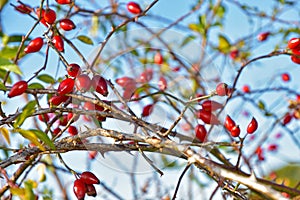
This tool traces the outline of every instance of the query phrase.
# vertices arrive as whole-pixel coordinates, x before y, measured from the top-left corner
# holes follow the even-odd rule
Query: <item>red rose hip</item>
[[[63,52],[64,52],[64,42],[61,36],[57,35],[55,36],[54,36],[52,40],[53,44],[58,51]]]
[[[87,191],[86,185],[81,179],[77,179],[74,181],[73,190],[73,191],[76,196],[78,200],[84,200],[85,195]]]
[[[75,85],[77,89],[78,90],[83,93],[89,90],[91,86],[91,80],[88,75],[84,74],[82,74],[78,76],[75,81]]]
[[[75,29],[76,27],[73,21],[69,19],[61,19],[59,23],[61,28],[66,31],[69,31]]]
[[[300,50],[300,38],[293,38],[289,40],[288,44],[288,48],[290,48],[292,50]]]
[[[231,136],[234,137],[238,137],[240,134],[240,130],[239,126],[234,126],[230,131]]]
[[[204,142],[207,135],[207,130],[206,130],[204,125],[198,124],[195,128],[195,132],[196,138],[200,140],[202,142]]]
[[[84,183],[89,185],[90,184],[99,184],[100,182],[98,178],[91,172],[87,171],[83,172],[80,176],[80,178]]]
[[[27,14],[31,13],[32,9],[32,8],[26,5],[22,4],[19,5],[14,8],[21,13],[26,14]]]
[[[97,92],[104,96],[107,96],[108,94],[108,89],[106,80],[101,76],[99,75],[95,75],[92,79],[92,85],[93,87],[96,91]]]
[[[37,52],[42,48],[43,44],[43,39],[40,37],[38,37],[30,41],[26,48],[25,47],[24,52],[28,54],[28,53],[32,53]]]
[[[129,2],[127,5],[127,10],[132,13],[135,14],[139,14],[143,11],[142,10],[139,5],[138,3],[134,2]]]
[[[144,107],[141,115],[143,116],[141,117],[146,117],[150,115],[151,114],[153,110],[154,104],[149,104]]]
[[[226,96],[228,92],[228,85],[225,83],[219,83],[216,87],[216,91],[217,95],[222,96]]]
[[[81,71],[81,69],[79,65],[74,63],[70,64],[69,65],[67,68],[67,71],[68,75],[72,77],[76,77],[76,76],[80,75]]]
[[[18,81],[20,82],[16,82],[12,87],[9,93],[8,92],[8,97],[10,98],[21,95],[25,92],[28,87],[28,85],[26,81]]]
[[[75,83],[74,79],[70,78],[66,78],[68,79],[63,80],[60,84],[57,90],[59,94],[60,95],[64,95],[68,93],[71,93],[73,90]]]
[[[248,124],[247,129],[247,133],[250,134],[254,133],[257,129],[258,128],[258,124],[257,120],[253,117],[250,123]]]
[[[202,120],[205,124],[212,124],[216,125],[220,124],[220,123],[217,117],[212,113],[208,111],[206,111],[202,109],[200,110],[196,113],[197,118]]]
[[[233,121],[231,117],[228,115],[227,115],[225,119],[224,127],[229,131],[231,131],[231,130],[235,125],[236,127],[235,121]]]
[[[44,20],[49,24],[53,24],[55,22],[56,18],[56,12],[54,10],[50,9],[46,9],[43,15]]]
[[[72,0],[54,0],[59,4],[68,4],[72,3]]]

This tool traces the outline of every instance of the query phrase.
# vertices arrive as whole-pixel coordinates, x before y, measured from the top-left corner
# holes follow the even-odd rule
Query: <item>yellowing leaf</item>
[[[230,50],[231,45],[230,44],[228,40],[225,36],[221,35],[219,35],[219,44],[218,49],[223,53],[228,53]]]
[[[20,188],[14,187],[15,188],[10,188],[10,190],[11,194],[15,196],[19,196],[20,198],[25,195],[25,189],[24,188]]]
[[[77,39],[84,43],[89,45],[93,45],[93,41],[88,37],[83,35],[81,35],[77,37]]]
[[[10,135],[8,129],[4,127],[0,127],[0,131],[7,143],[10,145]]]
[[[16,129],[16,132],[19,132],[23,137],[27,139],[32,143],[37,146],[43,151],[45,150],[45,147],[38,141],[38,137],[35,135],[34,131],[30,130]]]
[[[0,56],[0,69],[2,69],[6,71],[11,71],[17,74],[21,75],[22,73],[19,67],[15,64],[11,63],[11,61],[5,58],[1,58]]]
[[[39,176],[39,182],[44,182],[46,179],[45,171],[46,167],[46,165],[44,164],[39,164],[37,168],[37,172]]]

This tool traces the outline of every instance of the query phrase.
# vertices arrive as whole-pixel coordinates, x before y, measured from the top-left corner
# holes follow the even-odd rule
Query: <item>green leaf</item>
[[[0,57],[0,69],[2,69],[6,71],[11,71],[17,74],[22,75],[22,73],[18,66],[15,64],[11,63],[11,61],[9,59],[3,58]]]
[[[28,88],[31,89],[44,89],[44,86],[42,84],[38,83],[32,83],[28,85]]]
[[[37,146],[43,151],[45,150],[45,147],[39,142],[38,138],[35,134],[34,130],[25,130],[18,128],[16,129],[15,130],[15,131],[20,133],[23,137],[27,139],[32,143]]]
[[[39,130],[30,130],[34,132],[37,137],[52,149],[54,150],[55,148],[55,146],[48,136],[48,135],[43,132]]]
[[[185,37],[180,46],[183,47],[184,46],[193,40],[197,39],[196,38],[196,37],[192,35],[188,35],[190,36]]]
[[[34,181],[30,180],[28,180],[24,183],[25,187],[25,194],[24,199],[27,200],[34,200],[36,199],[35,195],[33,191],[33,188],[37,186],[34,185],[37,185]]]
[[[93,41],[88,37],[83,35],[81,35],[77,37],[77,39],[84,43],[89,45],[93,45]]]
[[[5,86],[1,81],[0,83],[0,90],[5,91],[7,90]]]
[[[223,53],[229,53],[231,45],[230,44],[227,38],[223,35],[219,35],[219,44],[218,49]]]
[[[1,49],[0,53],[0,57],[3,58],[10,59],[14,59],[18,51],[19,47],[20,46],[5,46],[5,47]],[[19,58],[21,58],[25,56],[25,55],[24,51],[23,51],[25,47],[23,46],[19,55]]]
[[[33,114],[35,110],[34,108],[36,105],[36,101],[33,100],[33,101],[28,102],[26,106],[24,108],[21,113],[16,119],[15,124],[14,122],[14,127],[17,128],[19,127],[24,123],[25,119]]]
[[[55,83],[55,79],[49,75],[47,74],[42,74],[38,76],[37,75],[37,79],[38,79],[46,83],[50,83],[51,84]]]
[[[258,108],[262,110],[265,110],[265,105],[263,101],[262,103],[261,99],[258,103]]]
[[[22,35],[15,35],[7,36],[9,35],[4,35],[2,39],[3,44],[5,47],[8,43],[17,42],[21,42],[23,37]],[[27,38],[28,41],[31,39]]]

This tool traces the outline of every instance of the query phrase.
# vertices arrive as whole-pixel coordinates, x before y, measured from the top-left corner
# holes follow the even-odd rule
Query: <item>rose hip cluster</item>
[[[288,43],[288,47],[292,52],[291,59],[294,63],[299,64],[300,64],[300,38],[294,38],[290,39]]]
[[[236,125],[235,121],[228,115],[227,115],[225,119],[224,125],[225,129],[229,131],[232,137],[239,137],[241,131],[239,125]],[[251,121],[249,123],[246,130],[248,134],[253,134],[258,128],[258,124],[257,120],[253,117]]]
[[[94,184],[100,184],[100,183],[99,179],[91,172],[87,171],[81,174],[79,179],[74,180],[73,191],[76,196],[78,200],[84,200],[85,196],[86,195],[96,197],[97,195],[97,193]]]
[[[134,98],[138,98],[139,94],[137,89],[146,85],[152,80],[153,80],[153,69],[149,68],[147,68],[136,77],[132,78],[127,76],[120,77],[115,80],[116,84],[123,88],[123,98],[128,99]],[[159,91],[164,91],[168,88],[167,79],[162,75],[160,75],[157,83],[157,87]],[[143,107],[143,110],[141,114],[142,117],[147,117],[152,113],[155,103],[151,103]],[[160,52],[156,52],[156,53],[153,58],[153,60],[154,64],[159,65],[159,66],[163,64],[164,60],[162,55]]]
[[[15,7],[15,9],[21,13],[25,14],[29,14],[33,11],[38,18],[40,23],[51,29],[51,34],[52,32],[51,39],[52,44],[56,49],[56,50],[60,52],[64,52],[64,41],[62,36],[59,31],[54,31],[56,30],[60,30],[56,28],[57,24],[58,24],[61,29],[65,31],[69,31],[75,29],[76,27],[73,21],[67,18],[61,19],[58,22],[56,16],[57,18],[56,12],[52,9],[48,7],[46,9],[42,8],[39,8],[35,9],[29,6],[30,5],[21,4]],[[27,54],[36,52],[40,51],[43,46],[44,42],[42,37],[39,37],[32,39],[25,48],[24,51]],[[58,5],[59,4],[71,4],[72,2],[73,1],[67,0],[57,0]]]

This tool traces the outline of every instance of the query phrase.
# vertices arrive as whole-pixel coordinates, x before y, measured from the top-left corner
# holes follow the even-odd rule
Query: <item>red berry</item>
[[[37,52],[42,48],[43,44],[43,39],[40,37],[38,37],[30,41],[26,48],[25,47],[24,52],[28,54],[28,53],[32,53]]]
[[[85,74],[82,74],[80,75],[76,78],[75,83],[77,90],[78,90],[83,93],[89,90],[91,86],[92,83],[90,78],[89,76]]]
[[[282,80],[285,82],[291,81],[290,80],[290,75],[287,73],[283,73],[281,76]]]
[[[292,50],[300,50],[300,38],[293,38],[289,40],[288,44],[288,48],[290,48]]]
[[[56,49],[60,52],[64,52],[64,42],[61,36],[57,35],[53,37],[52,42]]]
[[[67,116],[68,121],[72,120],[74,122],[78,120],[80,115],[69,112]]]
[[[74,181],[73,190],[73,191],[76,196],[78,200],[84,200],[85,195],[87,191],[86,185],[81,179],[77,179]]]
[[[200,140],[202,142],[204,142],[207,135],[207,130],[206,130],[204,125],[198,124],[195,128],[195,132],[196,138]]]
[[[239,126],[234,126],[230,131],[231,136],[236,137],[238,137],[240,134],[240,130]]]
[[[74,136],[78,134],[78,131],[76,127],[74,126],[69,126],[68,129],[69,134],[72,136]]]
[[[136,81],[132,78],[124,76],[125,77],[118,78],[116,79],[116,83],[122,87],[125,88],[134,88],[135,90],[136,86]]]
[[[92,85],[93,87],[96,91],[97,92],[104,96],[107,96],[108,94],[108,89],[106,80],[101,76],[99,75],[95,75],[92,79]]]
[[[54,10],[50,9],[46,9],[43,15],[44,20],[49,24],[53,24],[55,22],[56,18],[56,12]]]
[[[14,8],[21,13],[26,14],[27,14],[31,13],[32,9],[30,6],[22,4],[19,5]]]
[[[28,87],[28,85],[26,81],[18,81],[20,82],[16,82],[12,87],[9,93],[8,92],[8,97],[10,98],[21,95],[25,92]]]
[[[223,105],[215,101],[209,100],[204,101],[201,105],[203,110],[211,112],[222,108],[223,106]]]
[[[208,111],[206,111],[202,109],[196,112],[196,114],[197,118],[201,119],[205,124],[213,124],[215,125],[220,124],[220,123],[217,117],[212,113]]]
[[[73,21],[69,19],[64,19],[60,20],[60,26],[63,30],[68,31],[69,31],[76,28],[76,27]]]
[[[167,80],[164,78],[166,77],[160,76],[158,84],[159,89],[162,91],[166,90],[167,88]]]
[[[81,72],[81,69],[79,65],[74,63],[70,64],[69,65],[67,68],[67,72],[69,76],[74,77],[79,76]]]
[[[270,32],[263,32],[265,33],[260,33],[257,37],[258,41],[262,41],[261,42],[266,40],[270,34]]]
[[[64,80],[59,84],[59,86],[57,90],[59,94],[59,95],[63,95],[69,93],[71,93],[73,90],[75,82],[74,79],[70,78],[68,78]]]
[[[141,115],[143,116],[141,117],[146,117],[150,115],[151,114],[153,110],[154,104],[149,104],[144,107]]]
[[[300,64],[300,57],[298,56],[292,55],[291,58],[292,61],[297,64]]]
[[[258,147],[257,148],[255,152],[257,155],[259,160],[263,161],[265,159],[263,155],[263,151],[264,152],[262,148],[260,146]]]
[[[89,196],[91,196],[96,197],[97,195],[96,189],[95,189],[94,185],[90,184],[87,185],[87,190],[86,194]]]
[[[235,125],[236,127],[235,121],[233,121],[231,117],[228,115],[227,115],[225,119],[225,123],[224,124],[225,128],[229,131],[231,131],[231,130]]]
[[[289,123],[292,119],[292,115],[288,113],[284,116],[283,121],[283,125],[285,125]]]
[[[239,50],[233,50],[229,53],[231,54],[229,55],[231,59],[236,60],[234,59],[238,58],[239,54]]]
[[[258,124],[257,120],[253,117],[250,123],[248,124],[247,129],[247,133],[250,134],[254,133],[257,129],[258,128]]]
[[[131,99],[135,94],[135,92],[136,88],[126,87],[124,88],[123,97],[125,99]]]
[[[279,147],[275,144],[271,144],[267,147],[268,151],[276,151],[278,148]]]
[[[43,122],[48,122],[49,121],[49,117],[48,114],[40,114],[39,116],[38,114],[38,119]]]
[[[143,11],[142,10],[139,5],[140,4],[138,4],[135,2],[129,2],[127,5],[127,10],[132,13],[135,14],[139,14]]]
[[[225,83],[219,83],[216,87],[216,91],[217,95],[222,96],[223,96],[227,95],[228,91],[228,85]]]
[[[59,120],[59,125],[64,126],[66,126],[68,123],[68,119],[67,115],[63,115]]]
[[[89,151],[88,154],[89,159],[91,159],[91,160],[95,159],[96,156],[98,152],[96,151]]]
[[[54,0],[59,4],[68,4],[72,3],[72,0]]]
[[[53,130],[53,135],[58,135],[61,131],[62,130],[58,127]]]
[[[40,8],[37,8],[36,10],[36,14],[40,20],[40,22],[46,26],[47,28],[48,26],[48,25],[45,20],[44,17],[45,10],[44,9],[40,10]]]
[[[49,100],[50,104],[53,105],[57,106],[62,103],[67,101],[69,98],[68,96],[52,96]]]
[[[85,184],[89,185],[90,184],[99,184],[100,182],[98,178],[91,172],[87,171],[83,172],[80,176],[80,178]]]
[[[145,71],[141,73],[139,78],[138,79],[139,82],[142,83],[149,83],[153,77],[153,70],[151,69],[146,69]]]
[[[157,52],[154,56],[154,63],[158,65],[159,65],[163,64],[163,60],[164,62],[162,54],[159,52]]]
[[[103,111],[104,109],[104,108],[96,104],[94,104],[90,102],[85,102],[83,106],[84,109],[87,110],[92,110],[90,111],[94,110]]]
[[[250,93],[250,86],[248,85],[244,85],[242,88],[243,92],[246,93]]]

